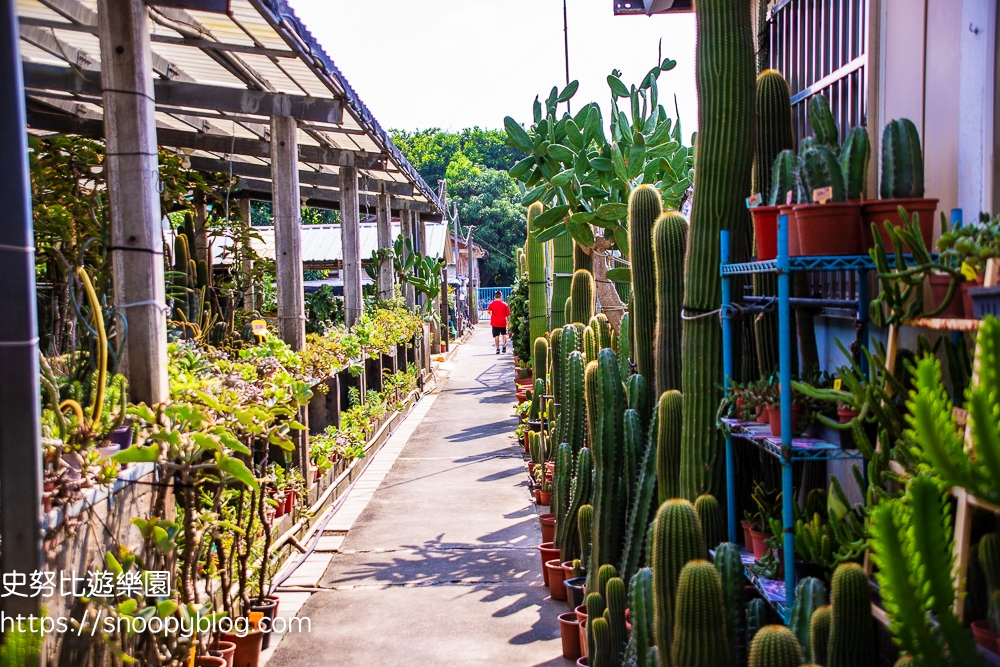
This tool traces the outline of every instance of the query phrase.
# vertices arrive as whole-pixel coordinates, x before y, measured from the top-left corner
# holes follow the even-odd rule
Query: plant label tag
[[[968,411],[962,408],[953,407],[952,411],[952,415],[956,422],[960,426],[965,426],[968,420]]]
[[[785,201],[786,205],[790,205],[793,203],[794,195],[794,191],[789,189],[786,193]]]
[[[832,186],[826,186],[826,187],[814,189],[812,192],[812,200],[821,204],[824,204],[832,198]]]
[[[836,378],[833,383],[833,388],[838,391],[841,390],[842,384],[842,379],[840,378]]]
[[[968,281],[972,282],[977,280],[977,272],[976,267],[966,262],[963,262],[961,268],[961,273]]]
[[[258,319],[251,322],[252,331],[254,335],[259,336],[265,336],[267,333],[267,326],[265,320]]]
[[[752,209],[758,207],[762,203],[762,198],[760,193],[756,193],[747,198],[746,203],[748,209]]]
[[[258,629],[259,623],[264,618],[264,613],[259,611],[252,611],[249,615],[249,621],[251,626],[254,630]]]

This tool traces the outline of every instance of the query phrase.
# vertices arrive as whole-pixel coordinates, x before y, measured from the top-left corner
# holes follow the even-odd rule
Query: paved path
[[[339,544],[318,584],[323,590],[305,599],[298,615],[311,619],[312,632],[286,635],[269,660],[268,667],[296,667],[308,665],[382,667],[502,665],[506,667],[569,666],[562,658],[556,615],[568,610],[564,603],[550,600],[540,578],[539,531],[534,505],[530,502],[521,450],[512,438],[513,370],[510,354],[495,356],[487,326],[480,326],[469,341],[457,350],[439,393],[423,399],[404,424],[413,432],[404,443],[389,441],[368,469],[382,481],[357,487],[329,526],[348,533]],[[429,409],[419,410],[430,399]]]

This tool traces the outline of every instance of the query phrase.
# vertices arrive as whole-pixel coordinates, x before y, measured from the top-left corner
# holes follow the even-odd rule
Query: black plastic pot
[[[251,612],[262,612],[266,621],[266,626],[268,631],[263,634],[262,649],[267,649],[269,645],[269,640],[273,626],[273,622],[278,608],[279,600],[278,596],[268,596],[264,604],[251,606]]]
[[[584,587],[586,580],[585,575],[564,580],[564,586],[567,592],[568,602],[573,610],[585,603]]]

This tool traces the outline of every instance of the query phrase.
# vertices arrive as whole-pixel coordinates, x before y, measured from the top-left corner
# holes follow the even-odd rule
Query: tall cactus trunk
[[[552,271],[553,275],[551,303],[551,326],[553,330],[560,328],[566,323],[566,317],[564,312],[565,302],[570,295],[570,284],[573,271],[573,240],[567,233],[551,241],[553,261]]]
[[[568,323],[580,323],[584,325],[588,325],[595,312],[595,290],[593,274],[588,271],[580,269],[574,272],[571,282],[571,294],[570,301],[571,309]]]
[[[591,255],[584,251],[584,249],[575,241],[573,241],[573,271],[584,270],[593,273],[593,260]]]
[[[744,200],[751,186],[755,90],[755,65],[749,0],[699,0],[696,7],[697,21],[696,73],[699,103],[699,133],[694,165],[699,183],[695,189],[686,260],[685,307],[692,316],[716,310],[721,304],[720,251],[720,232],[726,228],[736,240],[745,236],[748,218]],[[683,358],[688,360],[681,372],[684,404],[681,456],[681,496],[693,501],[702,492],[712,492],[720,498],[721,476],[720,438],[714,422],[721,397],[718,387],[722,377],[721,330],[714,315],[685,321],[683,329]]]
[[[546,274],[545,251],[544,243],[538,242],[531,231],[533,219],[543,211],[541,204],[533,204],[529,207],[527,215],[528,235],[525,244],[525,253],[527,257],[529,314],[529,324],[530,340],[534,341],[548,333],[548,307],[546,289]],[[533,368],[538,368],[538,360],[532,357]]]
[[[653,241],[653,229],[662,211],[661,195],[658,189],[650,185],[642,185],[632,191],[629,198],[629,247],[631,258],[631,268],[633,307],[630,316],[630,323],[635,333],[635,340],[639,342],[632,351],[635,358],[637,372],[653,386],[658,386],[654,361],[654,345],[657,315],[657,288]]]
[[[656,282],[655,288],[656,300],[655,344],[654,349],[656,372],[655,395],[658,396],[669,390],[679,390],[681,386],[682,307],[684,295],[684,259],[687,243],[688,223],[680,213],[668,212],[662,215],[655,225],[652,236],[652,248],[655,258]]]

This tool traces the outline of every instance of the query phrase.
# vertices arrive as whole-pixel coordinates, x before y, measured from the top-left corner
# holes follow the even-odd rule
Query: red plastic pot
[[[779,206],[759,206],[751,209],[754,227],[754,235],[756,246],[756,254],[758,261],[774,260],[777,256],[777,220],[780,208]]]
[[[773,537],[773,534],[768,532],[760,532],[755,530],[751,530],[751,534],[754,557],[759,560],[761,558],[767,553],[768,548],[764,541]]]
[[[953,278],[950,274],[933,272],[927,278],[929,286],[931,307],[932,311],[937,309],[946,297]],[[968,292],[962,290],[963,283],[959,283],[948,305],[935,317],[951,319],[960,319],[965,317],[964,299]]]
[[[541,505],[541,493],[540,489],[535,489],[534,492],[535,504],[537,505]]]
[[[211,656],[196,656],[194,662],[195,667],[226,667],[227,663],[225,659],[221,657]]]
[[[984,619],[975,621],[971,623],[971,630],[977,644],[992,653],[998,654],[998,640],[1000,640],[1000,634],[993,632],[990,628],[989,620]]]
[[[546,506],[551,504],[551,492],[549,492],[538,490],[538,504]]]
[[[565,588],[563,584],[565,575],[565,571],[563,570],[559,557],[546,562],[545,565],[548,571],[548,582],[550,591],[550,595],[553,600],[565,601],[567,596]]]
[[[751,522],[742,519],[741,524],[743,529],[744,539],[744,546],[747,551],[753,551],[752,526]]]
[[[223,658],[227,667],[232,667],[236,645],[232,642],[220,640],[211,644],[210,655]]]
[[[287,489],[285,492],[285,512],[290,514],[294,508],[294,502],[296,497],[296,493],[294,489]]]
[[[544,542],[537,547],[540,552],[543,578],[543,582],[547,587],[549,584],[549,574],[546,565],[548,561],[559,558],[559,549],[554,547],[553,542]]]
[[[860,413],[859,411],[849,408],[838,408],[837,411],[839,423],[845,424],[850,422],[857,417]]]
[[[886,247],[890,252],[893,247],[884,226],[885,221],[896,227],[903,226],[897,207],[902,206],[911,217],[915,214],[919,214],[919,223],[922,240],[928,251],[933,251],[933,233],[938,199],[926,198],[902,198],[900,199],[874,200],[862,203],[862,238],[864,251],[874,247],[874,241],[870,231],[873,222]],[[908,248],[904,246],[904,252],[909,252]]]
[[[781,417],[781,410],[780,405],[770,404],[766,407],[769,413],[769,422],[772,436],[779,437],[782,435]],[[801,407],[793,404],[791,413],[792,421],[792,429],[794,435],[798,430],[798,424],[802,411]]]
[[[221,638],[225,641],[235,644],[235,648],[233,658],[233,667],[258,667],[264,634],[263,632],[256,630],[249,632],[242,637],[236,634],[228,633],[222,633]]]
[[[832,202],[834,203],[798,205],[794,207],[795,221],[800,253],[805,256],[830,255],[858,255],[862,253],[862,245],[860,229],[861,205],[856,202]]]
[[[779,206],[779,215],[788,215],[787,227],[788,233],[788,248],[789,256],[797,256],[801,255],[799,242],[795,220],[795,216],[794,205]]]
[[[578,660],[581,656],[579,623],[574,612],[568,612],[558,616],[562,645],[562,653],[564,658],[572,660]]]
[[[538,516],[541,529],[542,541],[545,542],[551,542],[554,540],[555,530],[555,515],[552,513],[547,513]]]
[[[588,645],[586,628],[587,622],[587,616],[586,605],[581,605],[574,610],[576,614],[579,625],[580,647],[582,659],[586,659],[588,655]]]

